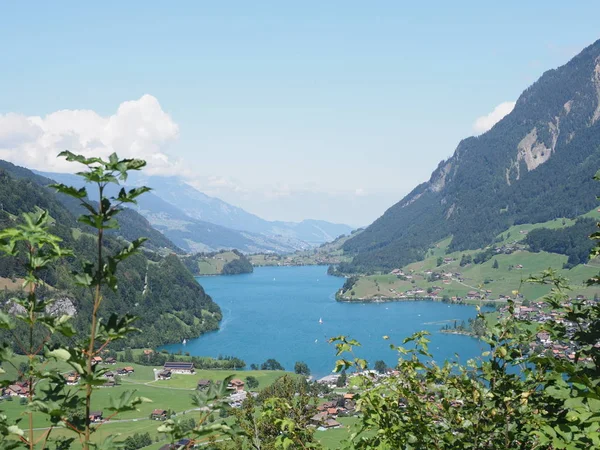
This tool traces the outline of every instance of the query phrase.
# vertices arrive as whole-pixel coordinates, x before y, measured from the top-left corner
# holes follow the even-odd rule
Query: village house
[[[116,386],[116,382],[111,380],[108,380],[103,384],[99,387],[111,388],[109,387],[114,387]]]
[[[244,390],[245,383],[242,380],[238,379],[232,379],[229,384],[228,383],[227,389],[231,389],[236,391],[237,392],[245,391]]]
[[[89,415],[89,419],[90,421],[95,423],[100,422],[103,420],[103,412],[101,411],[91,411]]]
[[[172,374],[173,373],[169,370],[163,370],[159,372],[158,371],[157,378],[160,380],[167,380],[171,378]]]
[[[151,414],[150,418],[152,419],[150,420],[159,420],[163,421],[167,419],[167,411],[163,409],[154,409]]]
[[[113,357],[109,357],[105,359],[104,360],[104,364],[111,365],[113,365],[117,363],[117,360]]]
[[[206,389],[211,385],[211,381],[207,379],[200,379],[197,384],[197,388],[198,390],[202,390]]]
[[[17,396],[22,397],[26,397],[27,395],[27,390],[20,385],[18,384],[12,384],[7,387],[5,391],[6,394],[12,397]]]
[[[98,356],[96,356],[92,358],[92,363],[93,365],[97,364],[102,363],[103,360],[102,357]]]
[[[184,374],[195,374],[194,364],[190,362],[166,362],[163,367],[164,370],[168,370],[173,373]]]
[[[66,378],[67,385],[76,385],[79,383],[79,379],[80,377],[78,373],[73,371],[69,373],[65,376]]]

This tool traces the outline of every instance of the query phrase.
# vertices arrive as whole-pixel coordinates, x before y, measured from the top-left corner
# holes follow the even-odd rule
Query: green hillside
[[[132,210],[127,210],[118,216],[121,227],[105,237],[105,248],[112,251],[135,238],[148,235],[150,239],[145,250],[124,261],[118,272],[127,282],[119,283],[116,293],[108,290],[104,293],[103,306],[104,313],[131,314],[139,316],[136,325],[143,332],[131,334],[126,341],[118,341],[113,344],[117,348],[124,346],[154,346],[196,337],[204,332],[217,329],[221,316],[220,309],[205,292],[173,252],[179,249],[158,232],[151,228],[147,221]],[[45,271],[44,280],[50,287],[40,295],[60,298],[65,313],[74,314],[73,323],[77,331],[82,332],[89,328],[89,314],[92,307],[90,290],[77,286],[71,272],[80,269],[84,261],[93,261],[95,256],[95,239],[88,228],[80,224],[73,213],[77,211],[74,205],[46,187],[50,180],[34,174],[26,169],[3,162],[0,166],[0,226],[9,227],[19,222],[21,213],[43,209],[48,211],[53,220],[52,233],[60,237],[65,248],[71,249],[79,257],[66,259]],[[0,256],[0,278],[11,280],[22,278],[24,274],[22,264],[11,257]],[[4,290],[0,293],[0,301],[8,309],[7,299],[22,293]]]
[[[591,298],[600,293],[599,287],[587,287],[584,282],[597,273],[600,262],[595,260],[571,266],[567,254],[543,251],[532,251],[528,242],[535,233],[540,232],[553,236],[557,234],[569,236],[569,242],[577,242],[575,236],[579,237],[591,248],[592,243],[588,237],[590,233],[582,234],[574,219],[557,219],[548,222],[513,226],[496,236],[494,244],[485,248],[450,252],[451,237],[440,241],[427,251],[423,259],[383,273],[357,277],[351,287],[347,286],[344,292],[338,294],[338,299],[345,301],[409,300],[417,298],[431,298],[455,301],[459,298],[470,303],[503,302],[506,297],[514,298],[514,291],[518,291],[524,300],[534,300],[548,293],[550,287],[523,283],[529,276],[538,274],[549,267],[560,268],[560,273],[569,279],[573,287],[573,295],[584,295]],[[594,209],[580,218],[599,219],[600,213]]]
[[[236,250],[224,251],[208,253],[201,253],[181,258],[184,264],[192,274],[201,276],[206,275],[232,275],[244,273],[251,273],[253,270],[253,266],[245,255]]]

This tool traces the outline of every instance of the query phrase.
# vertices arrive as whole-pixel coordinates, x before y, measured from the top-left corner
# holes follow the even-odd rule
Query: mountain
[[[596,41],[561,68],[548,71],[536,82],[521,94],[513,111],[483,135],[462,140],[451,158],[441,162],[428,181],[418,186],[402,200],[390,208],[362,233],[347,241],[342,248],[354,256],[352,263],[340,265],[340,270],[346,272],[361,272],[392,269],[423,258],[434,243],[452,236],[448,252],[486,246],[502,231],[516,224],[544,222],[559,217],[573,218],[595,207],[599,186],[592,178],[600,166],[600,41]]]
[[[133,185],[146,185],[152,187],[153,191],[142,198],[135,209],[154,226],[179,246],[189,252],[207,252],[224,249],[237,249],[247,253],[264,252],[287,253],[305,249],[334,239],[338,236],[349,232],[353,229],[346,225],[314,220],[307,220],[297,223],[293,222],[267,221],[216,198],[208,196],[176,177],[162,177],[158,176],[144,177],[133,175],[129,181]],[[37,172],[42,175],[71,185],[80,186],[82,182],[79,177],[69,174]]]
[[[127,345],[140,347],[155,346],[198,336],[204,332],[217,329],[221,316],[220,309],[204,291],[174,252],[179,250],[174,244],[149,225],[148,221],[132,210],[125,210],[116,217],[120,223],[120,228],[105,236],[105,247],[112,252],[123,246],[123,240],[127,241],[141,236],[150,235],[143,251],[125,260],[119,268],[120,273],[128,282],[118,284],[117,293],[107,289],[103,295],[103,311],[121,314],[130,313],[140,317],[135,325],[143,331],[133,335],[124,342],[117,341],[117,347]],[[0,228],[9,227],[16,223],[20,214],[41,208],[48,211],[53,220],[51,232],[61,238],[63,247],[72,249],[77,258],[67,258],[44,271],[44,280],[50,288],[39,294],[58,297],[67,314],[74,315],[73,322],[77,332],[82,332],[89,327],[89,317],[92,304],[90,291],[75,284],[75,279],[68,273],[81,269],[82,261],[93,261],[95,257],[95,242],[91,230],[77,221],[76,216],[79,207],[65,196],[56,194],[52,189],[45,187],[53,181],[40,176],[28,170],[0,160]],[[17,280],[24,276],[23,268],[13,258],[0,255],[0,278]],[[7,306],[12,297],[19,294],[5,290],[0,293],[0,304]]]
[[[120,236],[126,240],[131,241],[141,237],[147,237],[145,248],[152,250],[164,249],[175,252],[180,253],[181,249],[153,227],[144,217],[133,210],[126,209],[119,216],[120,229],[108,232],[110,234]],[[46,187],[60,180],[52,179],[35,173],[26,168],[20,167],[6,161],[0,160],[0,170],[11,177],[28,182],[43,188],[43,194],[37,200],[24,202],[18,212],[30,212],[35,205],[48,209],[40,203],[44,197],[46,191],[50,192],[52,199],[57,199],[72,217],[78,216],[85,211],[75,199],[61,194],[55,194],[53,190]],[[22,200],[23,194],[15,189],[10,195]],[[82,185],[79,177],[72,175],[71,180],[78,179],[78,184]],[[66,221],[66,216],[61,213],[60,217]],[[72,223],[72,227],[79,227],[78,223]],[[57,211],[56,206],[52,210]]]
[[[203,193],[176,177],[151,176],[146,178],[136,177],[136,183],[147,185],[153,188],[156,195],[194,219],[219,225],[235,230],[259,234],[276,239],[280,237],[303,242],[313,245],[319,245],[333,240],[340,235],[350,233],[353,228],[347,225],[318,220],[305,220],[300,222],[268,221],[237,207]]]

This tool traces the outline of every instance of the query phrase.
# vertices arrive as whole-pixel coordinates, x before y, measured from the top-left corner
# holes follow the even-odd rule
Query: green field
[[[199,379],[222,380],[231,374],[243,380],[249,376],[255,376],[259,382],[258,391],[269,385],[286,372],[274,371],[261,371],[199,370],[193,375],[174,374],[170,380],[154,380],[154,368],[131,363],[119,363],[113,366],[105,366],[111,369],[130,365],[136,370],[132,375],[121,377],[121,385],[109,388],[99,388],[93,393],[92,410],[103,410],[105,419],[109,414],[108,408],[111,403],[111,398],[116,398],[124,392],[130,390],[135,390],[138,396],[150,398],[153,402],[140,404],[137,411],[123,412],[112,420],[103,424],[95,434],[96,440],[100,441],[110,435],[119,435],[121,440],[136,433],[149,432],[153,439],[165,439],[156,430],[160,423],[148,419],[153,409],[170,409],[180,415],[193,417],[200,413],[190,410],[194,408],[191,399]],[[13,398],[13,401],[5,400],[0,401],[0,409],[11,419],[23,418],[22,427],[26,421],[23,415],[27,407],[20,404],[20,398]],[[17,376],[17,369],[20,363],[26,360],[24,356],[14,356],[9,363],[5,362],[2,366],[6,373],[0,375],[1,380],[15,380]],[[40,429],[35,432],[41,435],[50,423],[41,415],[34,415],[34,427]],[[45,368],[58,370],[64,373],[70,372],[70,367],[63,363],[48,363]],[[58,429],[53,431],[53,435],[73,435],[67,431]],[[81,390],[80,386],[70,386],[74,390]],[[165,443],[163,442],[154,447],[147,448],[158,448]]]
[[[215,254],[214,256],[198,257],[198,275],[217,275],[222,273],[224,265],[234,260],[239,259],[238,255],[231,251],[226,251]]]

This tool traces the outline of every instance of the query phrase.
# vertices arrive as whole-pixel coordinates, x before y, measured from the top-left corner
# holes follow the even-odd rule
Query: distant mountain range
[[[561,68],[548,71],[520,96],[513,111],[482,136],[466,138],[460,142],[453,156],[441,162],[428,181],[418,186],[402,200],[390,208],[362,233],[344,243],[343,250],[354,257],[351,263],[339,265],[345,273],[393,269],[423,258],[436,242],[452,236],[448,252],[485,247],[501,232],[516,224],[538,223],[561,217],[573,218],[595,207],[600,186],[593,178],[600,165],[600,41],[596,41]]]
[[[237,249],[246,253],[263,252],[285,253],[302,250],[334,240],[338,236],[353,231],[351,226],[315,220],[306,220],[299,222],[268,221],[237,207],[203,193],[176,177],[167,177],[153,176],[149,177],[137,176],[127,181],[133,185],[146,185],[152,187],[153,191],[143,196],[136,209],[157,229],[181,248],[189,252],[204,252],[225,249]],[[69,174],[37,172],[44,176],[64,183],[78,186],[82,184],[79,177]]]

